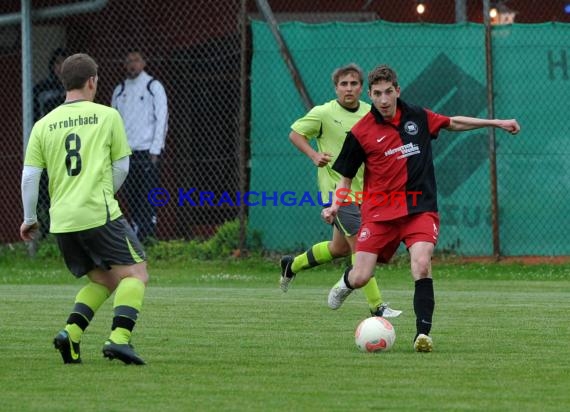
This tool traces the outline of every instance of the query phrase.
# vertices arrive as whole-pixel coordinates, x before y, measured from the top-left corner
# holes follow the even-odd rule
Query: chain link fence
[[[129,50],[141,50],[146,57],[146,71],[163,84],[168,99],[169,127],[164,149],[160,157],[160,184],[163,194],[154,199],[143,197],[129,206],[123,188],[118,194],[123,210],[128,218],[147,201],[157,203],[157,235],[159,239],[203,238],[211,236],[220,224],[240,217],[240,207],[230,205],[218,206],[199,197],[198,193],[217,195],[223,191],[236,192],[245,181],[244,167],[248,164],[244,152],[245,97],[247,77],[244,73],[246,24],[245,3],[236,0],[210,1],[176,1],[107,0],[79,2],[32,1],[32,56],[35,120],[63,101],[65,96],[56,74],[60,55],[82,52],[92,55],[99,65],[99,86],[96,101],[110,106],[113,90],[126,76],[124,63]],[[8,111],[2,139],[6,150],[2,156],[2,182],[10,196],[3,199],[3,207],[0,242],[18,241],[18,230],[22,215],[19,199],[19,182],[22,165],[21,53],[19,17],[9,20],[6,16],[18,14],[20,1],[9,1],[0,6],[6,22],[0,26],[3,42],[0,49],[0,75],[6,80],[1,100]],[[45,202],[39,201],[39,217],[45,214]],[[80,9],[71,9],[71,5],[83,5]],[[186,199],[183,205],[179,205],[178,198]]]
[[[415,12],[416,2],[404,2],[376,2],[359,2],[360,7],[331,10],[332,6],[306,10],[298,4],[297,15],[278,2],[271,2],[277,26],[261,22],[252,22],[253,39],[251,137],[252,167],[251,186],[271,194],[316,192],[316,174],[311,162],[287,142],[290,124],[308,110],[306,94],[312,104],[319,104],[335,98],[330,76],[335,67],[355,61],[367,72],[380,63],[388,63],[399,73],[403,99],[444,114],[482,117],[517,118],[524,131],[515,138],[501,131],[479,130],[461,133],[442,132],[432,146],[438,183],[441,230],[438,250],[463,255],[568,255],[570,248],[565,228],[558,224],[570,211],[564,200],[569,187],[566,142],[569,133],[564,120],[569,111],[566,106],[552,103],[566,101],[568,93],[568,57],[564,40],[569,34],[568,17],[561,2],[507,2],[492,5],[496,10],[488,33],[483,23],[483,2],[466,2],[465,21],[457,24],[425,24],[425,22],[456,23],[453,3],[425,2],[427,9],[422,17]],[[256,207],[249,210],[250,227],[263,231],[264,244],[271,249],[299,250],[330,236],[329,228],[319,220],[319,207],[311,207],[310,202],[280,198],[275,203],[269,195],[265,201],[273,207]],[[287,46],[286,54],[279,46],[279,36]],[[547,93],[532,93],[534,87]],[[537,24],[554,19],[557,23]],[[266,109],[267,101],[272,101],[271,109]],[[334,23],[326,20],[334,14]],[[532,20],[541,15],[545,20]]]
[[[289,126],[311,106],[335,98],[330,76],[334,68],[354,61],[367,72],[380,62],[392,65],[400,75],[402,98],[448,115],[487,116],[491,109],[496,117],[517,117],[524,130],[517,139],[499,132],[495,135],[498,232],[493,225],[493,174],[489,157],[490,139],[485,129],[463,134],[442,133],[433,145],[439,189],[442,234],[438,249],[466,255],[493,255],[498,234],[501,255],[569,255],[570,248],[563,222],[570,210],[565,198],[569,187],[566,143],[567,135],[569,69],[567,41],[570,31],[563,1],[507,1],[487,4],[496,11],[494,24],[514,19],[514,25],[493,25],[489,43],[483,23],[484,1],[458,0],[426,1],[424,14],[417,14],[415,0],[381,1],[221,0],[165,1],[123,0],[67,1],[32,1],[32,75],[36,98],[42,81],[51,74],[54,51],[85,52],[93,56],[101,66],[97,102],[110,105],[113,89],[125,76],[123,64],[127,51],[136,47],[147,55],[147,71],[165,85],[169,106],[169,130],[161,160],[160,188],[164,189],[158,213],[157,236],[160,240],[209,238],[223,223],[240,219],[240,246],[245,247],[245,232],[258,233],[266,250],[299,250],[330,236],[330,229],[319,220],[320,207],[281,198],[283,193],[316,193],[316,172],[309,161],[288,142]],[[19,187],[23,153],[21,1],[10,0],[0,3],[0,74],[5,81],[1,101],[4,109],[0,181],[4,189],[0,209],[0,243],[18,242],[18,228],[22,218]],[[137,205],[128,205],[122,193],[118,194],[127,217]],[[246,193],[255,193],[266,204],[247,202]],[[44,100],[59,99],[46,85]],[[266,5],[275,19],[273,27],[262,9]]]

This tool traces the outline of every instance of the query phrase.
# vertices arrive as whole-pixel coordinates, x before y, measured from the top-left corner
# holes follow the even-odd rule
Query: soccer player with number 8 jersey
[[[76,278],[87,277],[87,282],[77,294],[65,328],[56,335],[53,342],[66,364],[81,363],[80,342],[84,332],[101,306],[114,291],[112,331],[103,346],[103,356],[112,359],[118,358],[125,363],[141,365],[145,363],[135,352],[131,344],[131,335],[141,309],[148,277],[143,247],[123,217],[115,195],[127,176],[131,151],[120,114],[114,109],[93,102],[98,84],[97,63],[87,54],[75,54],[63,61],[61,78],[66,91],[66,101],[38,121],[33,127],[27,147],[22,175],[22,195],[24,219],[19,232],[23,240],[31,241],[38,231],[36,208],[40,175],[45,168],[49,174],[50,216],[50,232],[54,234],[68,268]]]

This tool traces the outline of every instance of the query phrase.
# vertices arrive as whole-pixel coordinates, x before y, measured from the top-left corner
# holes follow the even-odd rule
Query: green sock
[[[371,311],[375,311],[382,302],[381,292],[380,291],[376,280],[374,276],[370,278],[370,279],[365,286],[362,287],[363,292],[367,300],[369,307]],[[352,264],[354,264],[355,258],[355,253],[351,257]]]
[[[301,255],[296,256],[292,264],[291,269],[294,273],[320,265],[329,262],[333,260],[333,258],[328,247],[330,241],[324,241],[314,245]]]
[[[112,329],[109,339],[118,344],[124,344],[129,343],[132,331],[137,321],[139,311],[141,310],[145,291],[145,284],[137,278],[130,277],[122,280],[116,289],[114,303],[114,315]]]
[[[109,290],[104,286],[91,281],[79,291],[76,296],[74,307],[68,318],[65,329],[73,342],[80,342],[82,336],[85,330],[93,318],[95,313],[110,295]]]

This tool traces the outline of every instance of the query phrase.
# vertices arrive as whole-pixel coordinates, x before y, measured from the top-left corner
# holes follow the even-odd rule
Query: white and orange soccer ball
[[[396,335],[394,327],[389,321],[382,317],[370,317],[360,322],[355,332],[355,343],[360,350],[364,352],[377,352],[388,351],[394,344],[396,339]]]

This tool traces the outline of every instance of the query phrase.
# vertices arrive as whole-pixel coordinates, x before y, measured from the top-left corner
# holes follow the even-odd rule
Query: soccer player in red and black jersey
[[[331,224],[350,188],[352,180],[361,164],[365,163],[364,190],[360,195],[362,199],[362,223],[357,237],[355,262],[353,268],[348,268],[329,293],[328,304],[333,309],[338,309],[353,290],[362,287],[372,276],[377,263],[387,263],[395,253],[400,243],[404,242],[410,255],[412,276],[415,283],[415,290],[413,303],[416,316],[416,334],[414,340],[414,349],[418,352],[431,352],[433,344],[430,333],[435,304],[431,265],[431,260],[439,233],[439,222],[436,186],[431,141],[437,137],[440,130],[463,131],[486,127],[500,128],[515,135],[521,130],[517,120],[485,119],[462,116],[448,117],[423,108],[408,104],[399,99],[400,93],[396,72],[387,65],[379,65],[368,75],[369,95],[373,104],[371,111],[352,127],[332,168],[342,175],[331,206],[323,210],[322,217]]]

